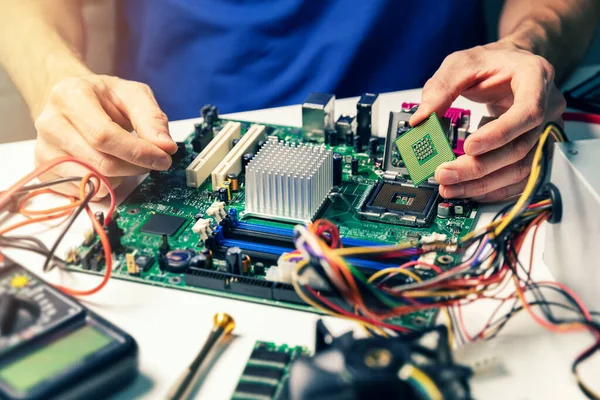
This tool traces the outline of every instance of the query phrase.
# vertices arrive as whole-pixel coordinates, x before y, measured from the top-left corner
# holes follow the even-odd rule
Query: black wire
[[[45,262],[43,267],[43,271],[46,272],[52,269],[50,262],[52,259],[57,248],[72,225],[80,214],[85,208],[94,196],[95,192],[95,187],[93,183],[88,179],[87,183],[89,187],[88,193],[74,213],[69,220],[59,235],[57,239],[51,248]]]
[[[34,190],[46,188],[60,184],[78,181],[81,181],[82,177],[78,177],[72,176],[74,177],[67,177],[43,182],[36,184],[25,186],[14,194],[28,192]]]
[[[43,182],[36,184],[28,185],[15,192],[14,194],[19,194],[28,192],[34,190],[46,188],[60,184],[78,181],[81,181],[82,177],[78,177],[72,176],[74,177],[67,177]],[[0,191],[1,196],[5,191]]]

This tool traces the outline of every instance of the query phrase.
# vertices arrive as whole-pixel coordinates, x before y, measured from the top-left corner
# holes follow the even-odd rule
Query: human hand
[[[529,176],[536,144],[541,133],[540,126],[548,121],[559,121],[566,106],[564,98],[554,83],[554,70],[551,64],[543,58],[521,49],[506,40],[454,53],[447,57],[432,78],[424,85],[421,104],[409,122],[413,127],[435,111],[441,116],[459,95],[476,102],[486,103],[491,115],[499,117],[488,123],[469,136],[465,143],[465,155],[443,164],[436,170],[435,177],[440,185],[440,194],[446,198],[473,198],[479,201],[489,202],[503,200],[521,193]]]
[[[150,88],[145,84],[123,80],[112,76],[88,75],[80,77],[64,79],[54,86],[49,93],[47,101],[35,123],[38,134],[35,149],[36,166],[42,164],[54,158],[67,155],[73,156],[89,163],[107,178],[113,187],[118,186],[126,176],[143,174],[151,170],[167,170],[171,164],[171,154],[177,151],[177,145],[170,137],[167,117],[160,109]],[[84,176],[87,172],[84,168],[68,162],[53,169],[41,177],[44,180],[73,176]],[[62,184],[57,190],[69,194],[78,195],[78,184]],[[96,197],[104,197],[108,192],[106,188],[101,187]],[[129,131],[135,130],[137,137]]]

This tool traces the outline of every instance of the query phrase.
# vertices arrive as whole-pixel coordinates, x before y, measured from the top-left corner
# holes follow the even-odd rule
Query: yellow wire
[[[443,396],[435,383],[427,374],[417,367],[411,364],[405,364],[400,370],[398,374],[401,379],[405,381],[411,379],[417,382],[427,394],[430,400],[443,400]]]
[[[445,315],[447,320],[448,328],[448,341],[451,349],[454,345],[455,338],[454,337],[454,333],[453,331],[454,329],[452,321],[448,307],[441,307],[442,313],[443,311]]]
[[[387,268],[379,271],[372,275],[368,280],[369,283],[386,274],[393,273],[400,273],[408,276],[418,282],[421,282],[422,280],[418,275],[411,271],[397,267],[393,267],[391,268]]]
[[[414,244],[410,242],[393,245],[379,246],[367,247],[358,247],[346,248],[332,249],[335,254],[339,256],[353,255],[357,254],[376,253],[389,252],[393,252],[406,249],[412,247]]]
[[[509,225],[523,207],[535,188],[537,182],[541,171],[541,160],[545,143],[549,135],[554,132],[554,126],[549,124],[545,129],[540,138],[538,144],[534,157],[532,169],[526,186],[514,207],[509,212],[494,229],[494,235],[497,236]]]
[[[303,293],[296,280],[292,278],[292,284],[294,288],[297,293],[306,303],[319,310],[320,310],[329,315],[356,322],[354,318],[339,314],[325,308],[321,306],[314,302]],[[296,267],[296,274],[303,267],[307,264],[307,260],[301,260]],[[375,331],[379,332],[379,328],[372,324],[360,321],[361,323],[367,326]]]

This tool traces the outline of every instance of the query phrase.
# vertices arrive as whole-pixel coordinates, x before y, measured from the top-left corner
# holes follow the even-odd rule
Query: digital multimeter
[[[0,398],[15,399],[50,399],[103,398],[129,383],[137,374],[137,345],[133,338],[113,325],[88,310],[74,299],[51,286],[21,266],[0,254]]]

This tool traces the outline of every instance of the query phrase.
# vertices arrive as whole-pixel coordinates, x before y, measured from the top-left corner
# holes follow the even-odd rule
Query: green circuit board
[[[199,188],[187,187],[185,169],[196,157],[192,146],[193,132],[185,141],[185,146],[168,171],[151,173],[117,208],[117,222],[123,233],[121,240],[122,247],[114,252],[114,266],[113,277],[158,286],[190,291],[299,310],[315,312],[316,310],[298,299],[290,290],[291,285],[277,284],[271,288],[263,273],[255,273],[254,265],[244,277],[218,276],[225,268],[224,258],[214,255],[211,270],[195,275],[167,272],[160,268],[156,257],[163,239],[160,235],[140,231],[152,216],[165,215],[180,218],[181,224],[168,239],[169,249],[189,249],[200,253],[206,246],[192,229],[198,215],[205,216],[207,210],[217,198],[209,177]],[[344,157],[342,182],[335,196],[330,196],[318,217],[330,220],[338,226],[342,237],[364,240],[374,244],[397,243],[436,233],[445,234],[448,239],[455,240],[469,232],[474,226],[478,212],[477,204],[470,204],[464,215],[445,218],[435,216],[429,225],[424,227],[405,226],[363,219],[358,211],[365,199],[382,178],[382,173],[377,158],[370,154],[355,152],[353,147],[342,144],[331,149]],[[71,270],[103,275],[104,266],[101,260],[91,266],[82,264],[81,260],[98,249],[98,242],[95,238],[71,251],[69,257]],[[244,217],[244,184],[242,175],[238,191],[234,193],[225,210],[235,209],[244,223],[292,230],[294,225],[283,222]],[[390,321],[412,328],[427,326],[432,323],[437,314],[434,310],[425,310]],[[301,128],[265,124],[269,134],[291,142],[302,142]],[[151,265],[132,275],[127,267],[127,254],[152,258]],[[359,159],[359,173],[352,175],[349,161],[353,158]],[[215,136],[229,120],[219,119],[214,124]],[[243,135],[253,123],[240,121]],[[455,260],[451,258],[445,267],[451,266]]]
[[[278,345],[268,342],[257,341],[232,396],[231,400],[284,400],[288,399],[288,389],[289,369],[294,360],[303,355],[308,356],[309,352],[307,348],[298,346],[294,347],[286,345]]]

